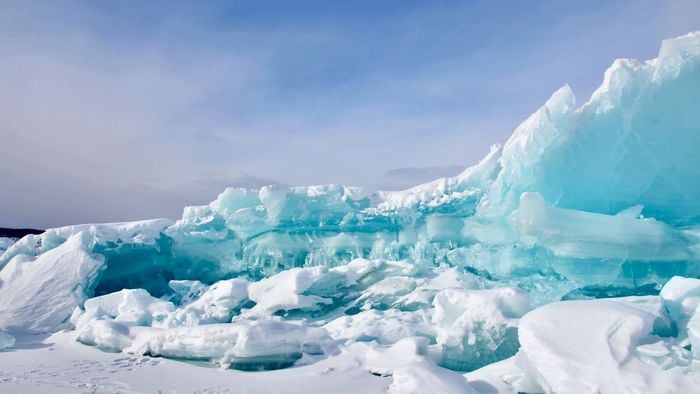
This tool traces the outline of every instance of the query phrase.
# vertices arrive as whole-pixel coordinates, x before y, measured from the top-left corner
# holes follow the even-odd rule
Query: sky
[[[694,0],[538,1],[177,1],[0,1],[0,227],[52,227],[80,223],[124,221],[159,217],[180,218],[183,206],[206,204],[227,186],[258,188],[267,184],[298,185],[337,183],[383,189],[400,189],[443,176],[453,176],[485,155],[492,144],[505,142],[515,127],[564,84],[569,84],[582,104],[602,81],[604,71],[616,57],[655,58],[661,40],[700,29],[700,2]]]

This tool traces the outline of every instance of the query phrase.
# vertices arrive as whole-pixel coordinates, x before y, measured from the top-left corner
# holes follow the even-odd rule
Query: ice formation
[[[670,392],[691,387],[700,357],[700,279],[700,247],[700,32],[664,41],[657,58],[649,61],[617,60],[605,74],[603,85],[579,108],[570,89],[564,86],[520,126],[502,147],[496,146],[481,162],[458,175],[394,193],[334,185],[286,188],[269,186],[259,190],[227,189],[208,205],[185,208],[182,219],[64,227],[0,244],[0,331],[42,333],[67,328],[77,330],[79,341],[108,351],[208,361],[216,365],[246,370],[262,370],[304,365],[359,349],[366,353],[363,363],[369,372],[394,378],[390,390],[409,393],[429,386],[441,392],[474,390],[479,379],[498,374],[494,385],[524,392]],[[475,371],[465,376],[451,371]]]

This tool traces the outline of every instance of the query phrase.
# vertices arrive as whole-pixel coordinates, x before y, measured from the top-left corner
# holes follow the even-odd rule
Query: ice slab
[[[11,335],[7,333],[4,332],[0,332],[0,350],[11,348],[15,345],[15,338]]]
[[[332,351],[332,341],[323,329],[273,320],[241,321],[234,324],[211,324],[189,327],[162,329],[149,327],[129,326],[115,321],[99,320],[92,320],[80,329],[78,339],[82,343],[95,346],[108,351],[123,351],[127,353],[185,359],[207,361],[225,368],[252,370],[276,369],[291,366],[305,354],[317,355]]]

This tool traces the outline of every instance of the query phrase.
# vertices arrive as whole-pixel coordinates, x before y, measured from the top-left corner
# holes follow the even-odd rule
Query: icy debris
[[[691,352],[684,348],[667,342],[667,341],[660,340],[653,343],[641,345],[636,347],[636,352],[640,359],[644,362],[657,366],[662,369],[666,370],[678,366],[685,367],[690,365],[692,359]]]
[[[363,311],[354,315],[343,315],[323,326],[333,338],[349,341],[375,341],[380,344],[386,345],[395,343],[403,338],[419,336],[434,338],[435,330],[424,311],[408,312],[391,309],[385,311],[373,310]]]
[[[132,341],[129,328],[127,325],[110,320],[93,319],[86,322],[78,327],[78,335],[76,339],[83,344],[97,347],[104,351],[111,352],[119,352],[131,345]]]
[[[368,350],[365,357],[365,365],[373,374],[381,376],[391,376],[393,380],[389,388],[389,393],[427,393],[431,392],[448,393],[477,393],[469,385],[465,377],[457,373],[438,367],[428,355],[428,342],[426,338],[407,337],[388,347],[373,347]]]
[[[498,288],[487,290],[448,289],[440,291],[435,297],[433,304],[435,310],[431,320],[437,331],[436,339],[442,350],[440,365],[456,370],[469,371],[485,365],[514,355],[518,348],[517,327],[518,319],[530,309],[528,294],[518,288]]]
[[[0,350],[11,348],[15,345],[15,338],[11,335],[7,333],[0,331]]]
[[[520,320],[519,331],[520,350],[516,357],[516,365],[523,371],[523,375],[513,383],[519,392],[585,392],[618,393],[647,392],[684,392],[683,386],[693,384],[692,378],[684,367],[688,365],[687,357],[679,347],[659,342],[652,335],[654,322],[658,317],[641,309],[628,306],[623,303],[609,300],[591,300],[561,302],[547,305],[528,313]]]
[[[663,300],[671,316],[675,320],[687,320],[693,315],[700,304],[700,279],[687,278],[676,276],[666,283],[660,291],[660,296]]]
[[[198,299],[206,290],[208,286],[197,280],[169,280],[168,285],[175,293],[173,296],[174,302],[179,305],[186,305]]]
[[[248,299],[248,282],[237,278],[217,282],[207,287],[200,283],[190,286],[186,297],[182,298],[178,309],[164,315],[153,325],[163,327],[192,326],[202,324],[230,322],[235,313]],[[174,285],[172,280],[170,286],[179,286],[180,282]]]
[[[146,326],[151,325],[154,321],[162,321],[167,314],[175,310],[175,306],[170,302],[161,300],[153,297],[146,291],[142,289],[124,289],[124,290],[106,295],[88,299],[84,304],[85,313],[80,316],[79,321],[76,325],[80,327],[82,321],[86,321],[90,319],[108,317],[125,324]]]
[[[78,339],[82,343],[95,346],[108,351],[122,351],[127,353],[197,360],[205,360],[223,367],[247,370],[266,369],[275,369],[292,366],[304,354],[322,354],[332,351],[334,344],[323,329],[278,321],[265,320],[253,321],[240,321],[234,324],[212,324],[190,327],[163,329],[148,327],[129,326],[115,321],[93,320],[80,329]]]
[[[269,316],[279,311],[285,311],[301,309],[310,310],[319,309],[322,305],[332,303],[332,300],[315,295],[304,295],[303,293],[309,289],[323,274],[323,267],[316,267],[312,268],[296,268],[285,271],[266,279],[250,284],[248,288],[249,298],[256,303],[252,310],[246,311],[245,316]]]

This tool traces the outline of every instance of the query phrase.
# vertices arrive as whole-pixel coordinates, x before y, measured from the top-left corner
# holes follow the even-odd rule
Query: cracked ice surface
[[[691,392],[697,385],[700,350],[700,241],[700,32],[664,41],[657,58],[649,61],[619,60],[606,72],[603,85],[580,107],[566,85],[518,127],[503,147],[496,146],[481,162],[458,175],[394,193],[335,185],[285,188],[269,186],[259,190],[227,189],[207,206],[187,207],[179,221],[162,219],[128,223],[68,226],[0,245],[0,347],[0,363],[12,355],[15,337],[69,329],[71,333],[55,334],[110,352],[181,359],[231,369],[312,371],[320,383],[325,375],[317,368],[361,372],[381,382],[381,389],[397,392],[435,391],[572,392]]]

